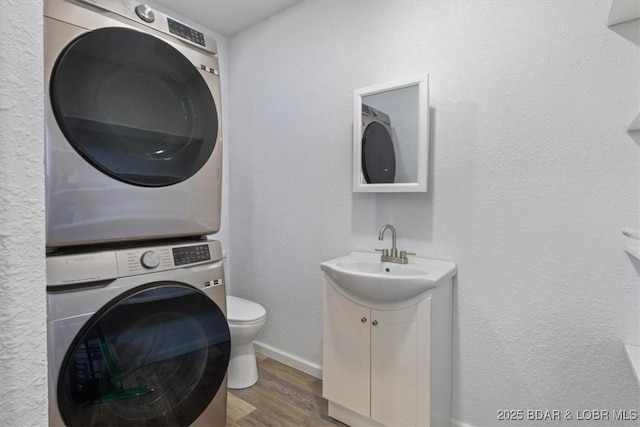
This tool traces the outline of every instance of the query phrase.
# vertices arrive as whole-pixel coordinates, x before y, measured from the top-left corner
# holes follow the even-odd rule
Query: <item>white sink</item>
[[[321,268],[329,277],[335,288],[356,302],[377,307],[388,305],[396,305],[405,301],[411,301],[449,279],[456,275],[456,265],[452,262],[428,259],[410,256],[408,264],[401,264],[381,261],[379,253],[354,252],[346,256],[334,259],[321,263]]]

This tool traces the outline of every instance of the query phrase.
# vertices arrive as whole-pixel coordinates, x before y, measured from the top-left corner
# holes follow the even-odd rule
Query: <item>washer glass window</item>
[[[206,162],[213,152],[218,133],[218,122],[216,106],[211,93],[199,70],[176,49],[156,37],[134,30],[122,28],[104,28],[83,34],[72,42],[60,55],[52,73],[50,88],[52,109],[62,131],[73,148],[86,160],[101,171],[118,180],[140,186],[165,186],[180,182],[195,174]]]
[[[65,356],[59,374],[57,388],[59,409],[66,426],[102,425],[125,426],[174,426],[191,424],[209,405],[223,382],[230,356],[230,336],[227,322],[220,308],[201,291],[175,282],[160,282],[144,286],[122,296],[95,314],[81,330]]]

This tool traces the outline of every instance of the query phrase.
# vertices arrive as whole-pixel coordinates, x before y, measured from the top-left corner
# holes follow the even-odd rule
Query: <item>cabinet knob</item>
[[[368,320],[367,319],[366,317],[362,317],[361,320],[362,323],[364,323]]]
[[[377,319],[376,321],[375,319],[372,323],[372,325],[376,326],[378,323]]]

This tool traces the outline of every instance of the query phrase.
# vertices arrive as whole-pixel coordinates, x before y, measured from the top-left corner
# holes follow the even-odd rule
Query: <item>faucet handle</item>
[[[400,258],[407,258],[407,255],[416,255],[416,253],[404,251],[400,251]]]
[[[382,256],[385,257],[389,256],[389,249],[375,249],[375,251],[382,252]]]

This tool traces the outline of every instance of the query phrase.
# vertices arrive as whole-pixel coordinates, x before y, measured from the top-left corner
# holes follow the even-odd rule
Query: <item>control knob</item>
[[[138,16],[144,21],[148,23],[152,23],[155,19],[155,16],[153,10],[148,6],[144,4],[140,4],[135,7],[135,11]]]
[[[141,264],[146,268],[152,269],[158,267],[160,263],[160,256],[157,252],[151,251],[147,251],[145,252],[144,252],[141,258]]]

